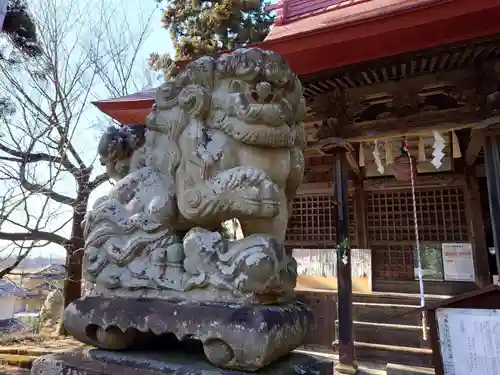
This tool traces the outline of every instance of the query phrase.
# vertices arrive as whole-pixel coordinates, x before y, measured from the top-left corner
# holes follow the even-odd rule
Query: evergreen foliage
[[[170,68],[174,60],[189,60],[197,57],[261,42],[267,36],[274,21],[274,16],[265,8],[269,5],[266,1],[256,0],[215,0],[211,1],[201,0],[157,0],[163,7],[163,27],[169,30],[176,50],[173,61],[169,56],[162,56],[155,54],[151,56],[151,66],[157,70]]]
[[[14,47],[29,57],[33,57],[38,55],[42,52],[38,44],[35,23],[28,11],[26,1],[24,0],[9,0],[2,30],[1,31],[9,37]]]

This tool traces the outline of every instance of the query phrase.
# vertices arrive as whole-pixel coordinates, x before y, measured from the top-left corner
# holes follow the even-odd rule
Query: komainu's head
[[[244,143],[267,147],[302,147],[304,142],[303,119],[305,112],[305,101],[302,94],[302,87],[297,77],[282,57],[275,52],[254,48],[236,50],[231,53],[222,55],[218,58],[202,57],[188,64],[183,72],[165,82],[158,90],[155,105],[151,114],[148,118],[147,126],[175,138],[184,126],[193,120],[202,121],[206,128],[218,129]]]
[[[117,180],[125,176],[128,172],[130,159],[133,153],[144,144],[144,138],[145,128],[142,124],[137,126],[108,127],[105,133],[102,135],[98,145],[98,152],[101,165],[105,166],[108,174],[112,178]]]

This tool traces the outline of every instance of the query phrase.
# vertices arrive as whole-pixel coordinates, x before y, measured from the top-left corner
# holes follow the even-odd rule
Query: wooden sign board
[[[444,375],[500,375],[500,320],[500,310],[496,309],[438,308],[436,312],[436,316],[438,331],[438,338],[442,359]]]
[[[337,253],[335,249],[294,249],[293,254],[298,264],[298,277],[296,289],[302,290],[306,289],[327,290],[337,290]],[[351,249],[351,267],[353,291],[357,292],[368,293],[372,292],[372,276],[371,249]]]

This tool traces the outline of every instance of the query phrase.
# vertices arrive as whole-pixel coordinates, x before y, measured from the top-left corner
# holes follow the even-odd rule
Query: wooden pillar
[[[370,248],[369,238],[367,230],[366,209],[366,193],[364,187],[364,181],[361,175],[357,180],[354,188],[354,192],[353,203],[355,227],[356,243],[358,248],[362,249],[366,249]]]
[[[357,374],[357,367],[355,361],[353,330],[352,297],[351,252],[349,240],[349,217],[348,212],[349,208],[348,197],[348,165],[345,147],[336,150],[335,163],[333,174],[334,193],[337,203],[336,232],[337,254],[338,296],[338,318],[339,324],[338,331],[339,347],[339,363],[335,369],[335,374]]]
[[[465,177],[465,196],[467,207],[467,212],[471,236],[470,241],[471,242],[474,256],[474,263],[476,275],[476,282],[479,287],[484,287],[490,284],[491,280],[490,276],[488,258],[488,251],[483,219],[483,215],[478,184],[475,176],[472,172],[471,168],[466,168]]]
[[[470,135],[470,139],[467,146],[465,158],[455,159],[455,164],[459,170],[463,172],[465,176],[465,190],[464,188],[467,218],[469,224],[470,240],[472,246],[474,257],[474,265],[476,276],[476,284],[480,287],[485,287],[491,283],[491,279],[488,256],[488,250],[484,220],[479,187],[477,181],[475,168],[474,164],[483,146],[484,138],[483,130],[473,129]]]
[[[492,227],[493,233],[494,244],[496,251],[497,268],[500,273],[500,136],[497,135],[487,136],[484,142],[485,163],[488,189],[488,194]]]

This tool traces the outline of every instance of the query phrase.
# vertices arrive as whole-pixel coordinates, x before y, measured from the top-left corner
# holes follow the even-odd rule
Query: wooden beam
[[[347,130],[343,135],[348,142],[366,142],[387,139],[404,136],[408,137],[419,136],[430,133],[435,130],[441,132],[457,131],[462,129],[471,128],[475,121],[468,122],[464,124],[460,124],[456,122],[432,122],[425,124],[410,124],[403,119],[400,122],[396,121],[387,121],[386,124],[378,126],[371,126],[366,123],[366,127],[357,129]]]
[[[340,138],[334,137],[329,137],[319,142],[314,145],[315,148],[319,149],[326,154],[330,154],[335,152],[335,149],[341,148],[346,150],[346,159],[349,166],[351,170],[355,172],[356,175],[360,176],[360,169],[354,155],[355,150],[353,146],[348,142]]]
[[[349,166],[354,173],[359,176],[361,175],[360,169],[357,162],[355,157],[352,152],[348,152],[346,155],[347,161],[349,165]]]
[[[469,166],[474,164],[483,146],[484,140],[485,139],[483,130],[477,131],[473,130],[471,133],[471,138],[467,147],[466,153],[465,157],[466,163]]]
[[[487,136],[493,136],[497,135],[500,131],[500,116],[494,116],[486,119],[473,125],[472,127],[471,138],[468,145],[466,152],[466,161],[467,165],[473,165],[476,160],[478,155],[483,147],[485,140]]]
[[[332,181],[325,182],[308,183],[304,183],[300,185],[297,192],[297,196],[304,195],[330,195],[332,191]]]
[[[421,188],[428,188],[451,187],[464,186],[465,182],[465,178],[463,174],[443,174],[438,173],[434,174],[417,175],[414,182],[416,187]],[[407,188],[411,186],[411,182],[397,180],[393,178],[380,178],[376,179],[369,179],[364,181],[364,190],[367,191],[392,190],[398,190]]]
[[[485,119],[473,125],[472,128],[475,131],[484,131],[493,129],[498,128],[500,127],[500,116],[494,116]]]
[[[323,156],[324,154],[325,153],[321,150],[316,148],[306,148],[304,154],[304,155],[306,158],[310,157],[314,157]]]

